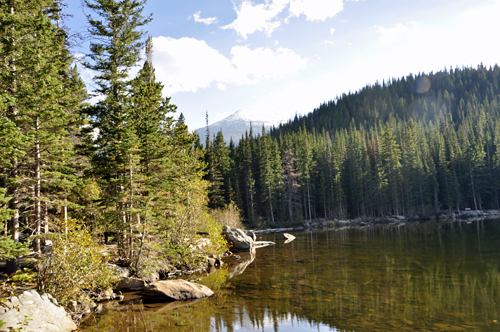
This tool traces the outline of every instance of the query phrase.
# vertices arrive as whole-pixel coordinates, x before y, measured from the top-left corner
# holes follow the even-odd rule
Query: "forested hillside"
[[[466,209],[495,209],[499,208],[500,174],[500,67],[488,68],[480,65],[476,68],[449,69],[435,73],[413,75],[368,86],[357,92],[343,95],[320,106],[306,116],[298,117],[279,127],[255,136],[251,129],[238,143],[225,146],[222,134],[218,133],[206,150],[207,178],[211,181],[210,202],[214,208],[234,201],[243,211],[247,222],[253,224],[263,222],[283,224],[317,218],[377,217],[403,214],[407,216],[429,216],[439,211],[449,211]]]

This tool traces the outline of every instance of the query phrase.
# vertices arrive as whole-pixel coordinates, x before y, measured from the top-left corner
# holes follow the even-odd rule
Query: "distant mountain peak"
[[[227,144],[232,139],[237,144],[243,135],[250,129],[250,124],[252,126],[254,134],[261,133],[262,126],[269,130],[272,126],[276,126],[285,121],[284,119],[279,119],[275,114],[266,119],[261,118],[264,116],[252,113],[245,110],[239,110],[234,113],[221,120],[209,125],[208,127],[210,131],[211,141],[221,129]],[[206,127],[197,128],[196,131],[200,138],[201,143],[205,143],[206,133]]]

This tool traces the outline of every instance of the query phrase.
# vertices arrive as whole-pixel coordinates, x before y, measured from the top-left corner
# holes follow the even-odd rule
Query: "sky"
[[[213,123],[239,110],[243,110],[257,119],[287,120],[298,114],[307,114],[323,103],[376,82],[423,72],[428,73],[456,67],[476,67],[481,63],[489,67],[500,61],[500,44],[497,36],[500,29],[500,0],[148,0],[143,13],[153,13],[153,20],[145,29],[153,39],[156,79],[164,83],[164,95],[178,106],[178,113],[183,113],[190,130],[205,126],[205,113],[209,114],[209,122]],[[66,23],[72,32],[86,33],[88,26],[85,15],[93,13],[78,0],[67,0],[67,13],[74,15]],[[93,73],[84,68],[78,68],[90,92],[93,88],[92,79]],[[78,47],[73,47],[72,52],[80,57],[89,53],[88,42],[84,42]]]

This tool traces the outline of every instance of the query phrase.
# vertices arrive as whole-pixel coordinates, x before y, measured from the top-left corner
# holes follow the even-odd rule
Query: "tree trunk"
[[[268,195],[269,199],[270,209],[271,220],[273,225],[275,224],[273,212],[272,199],[271,192],[271,188],[269,183],[268,188]]]
[[[41,167],[40,157],[41,159],[40,150],[40,144],[38,136],[35,140],[35,163],[36,161],[35,170],[35,180],[36,178],[35,186],[34,199],[35,203],[34,212],[34,219],[35,235],[38,236],[41,234],[41,201],[40,203],[41,195]],[[41,254],[41,248],[40,237],[35,237],[33,244],[33,249],[36,254],[39,255]],[[37,116],[35,127],[36,132],[40,131],[39,130],[39,119]]]
[[[475,190],[474,182],[473,177],[473,173],[470,161],[469,163],[469,167],[471,183],[472,192],[474,204],[475,210],[477,210],[478,209],[476,197]]]
[[[14,241],[14,242],[19,243],[19,217],[18,202],[18,198],[15,193],[9,203],[9,208],[15,210],[14,214],[8,223],[7,228],[8,233]],[[6,272],[9,276],[14,273],[18,270],[18,259],[14,258],[6,261]],[[17,166],[17,159],[15,159],[15,164],[16,162],[15,169]],[[13,165],[14,167],[14,160]]]
[[[8,192],[9,196],[13,198],[9,201],[9,209],[15,210],[14,214],[10,220],[7,225],[7,232],[16,243],[19,242],[19,201],[17,193],[17,189],[15,186],[11,186]],[[6,273],[9,275],[15,273],[18,269],[18,262],[17,258],[6,260]],[[16,157],[11,161],[12,167],[9,178],[15,178],[18,173],[18,161]],[[15,78],[16,74],[15,57],[13,56],[11,60],[12,65],[11,70],[12,76]],[[11,89],[11,93],[14,97],[17,93],[16,84],[16,80],[14,79]],[[11,0],[9,5],[10,7],[10,14],[14,16],[14,2],[15,1]],[[17,111],[15,106],[11,106],[11,111],[14,118],[17,116]],[[14,27],[11,28],[14,30]]]
[[[129,214],[129,256],[131,261],[132,261],[133,251],[133,217],[132,213],[133,203],[133,178],[132,159],[132,155],[130,155],[129,178],[130,176],[129,182],[130,180],[129,186],[130,184],[130,196],[129,211],[128,216]]]
[[[49,225],[48,208],[48,203],[46,202],[44,202],[44,212],[43,233],[46,234],[49,232]]]
[[[307,180],[307,185],[308,201],[309,216],[309,220],[312,220],[311,207],[310,191],[309,184],[309,177]]]

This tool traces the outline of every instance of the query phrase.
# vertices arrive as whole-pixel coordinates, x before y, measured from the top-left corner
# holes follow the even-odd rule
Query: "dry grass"
[[[244,229],[244,226],[241,220],[241,212],[234,202],[232,202],[224,208],[215,209],[210,212],[213,218],[217,220],[220,224],[228,226],[234,228]]]

